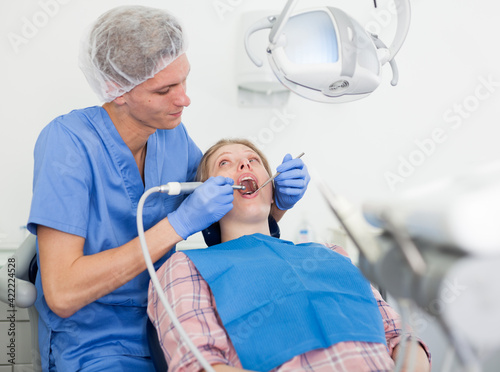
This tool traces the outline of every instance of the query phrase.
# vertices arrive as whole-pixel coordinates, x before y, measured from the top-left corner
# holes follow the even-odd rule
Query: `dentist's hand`
[[[222,217],[232,209],[233,205],[232,203],[234,198],[232,186],[235,182],[230,178],[219,176],[210,178],[183,201],[179,208],[167,216],[170,223],[178,235],[185,239],[191,235],[208,227],[215,222],[219,221]]]
[[[281,165],[277,167],[277,171],[281,173],[274,179],[275,189],[275,198],[276,206],[281,210],[287,210],[292,208],[304,195],[310,180],[310,176],[304,162],[300,159],[292,159],[292,155],[286,154]]]

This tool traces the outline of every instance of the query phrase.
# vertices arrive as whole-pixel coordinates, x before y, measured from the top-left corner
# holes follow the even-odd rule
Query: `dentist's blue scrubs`
[[[84,254],[89,255],[122,245],[137,237],[136,213],[139,200],[146,189],[173,181],[193,181],[202,153],[189,136],[183,124],[171,130],[158,130],[148,139],[144,185],[132,153],[123,141],[105,110],[101,107],[85,108],[54,119],[41,133],[35,147],[35,159],[33,196],[28,228],[31,233],[36,234],[37,225],[42,225],[85,238]],[[38,291],[36,306],[40,315],[39,330],[39,342],[43,371],[155,371],[149,356],[146,334],[146,312],[149,275],[146,271],[111,293],[84,307],[69,318],[63,319],[51,311],[46,302],[39,274],[35,283]],[[149,197],[144,208],[144,224],[146,231],[180,205],[182,197],[156,193]],[[167,259],[168,254],[156,263],[157,268]]]

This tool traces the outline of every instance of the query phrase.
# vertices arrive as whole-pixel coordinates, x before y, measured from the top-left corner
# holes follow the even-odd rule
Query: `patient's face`
[[[225,218],[267,218],[272,201],[272,183],[270,183],[261,190],[250,195],[244,193],[255,190],[269,178],[270,176],[263,165],[261,159],[255,152],[245,145],[237,144],[230,144],[220,148],[209,158],[209,175],[229,177],[233,179],[236,185],[245,185],[246,190],[236,190],[234,196],[233,209],[227,214]]]

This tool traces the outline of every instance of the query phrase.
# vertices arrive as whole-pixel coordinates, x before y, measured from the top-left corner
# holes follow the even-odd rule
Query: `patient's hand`
[[[411,341],[407,341],[405,349],[405,358],[402,370],[402,372],[410,371],[419,372],[430,372],[430,364],[429,359],[427,354],[421,345],[417,342],[415,353],[416,353],[414,360],[415,360],[414,365],[410,364],[411,360],[412,346],[413,346]],[[398,356],[400,349],[401,345],[397,345],[394,349],[392,359],[396,362],[399,356]]]

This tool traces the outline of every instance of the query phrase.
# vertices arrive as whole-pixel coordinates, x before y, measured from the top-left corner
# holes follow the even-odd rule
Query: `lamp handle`
[[[290,17],[293,10],[298,2],[298,0],[289,0],[285,6],[283,10],[279,16],[269,36],[269,40],[271,44],[277,44],[278,39]]]
[[[249,41],[250,36],[255,32],[264,29],[268,28],[272,28],[276,20],[276,16],[270,16],[265,18],[258,21],[248,28],[245,34],[245,38],[244,43],[246,51],[249,57],[255,65],[262,68],[263,62],[257,56],[250,48]]]

